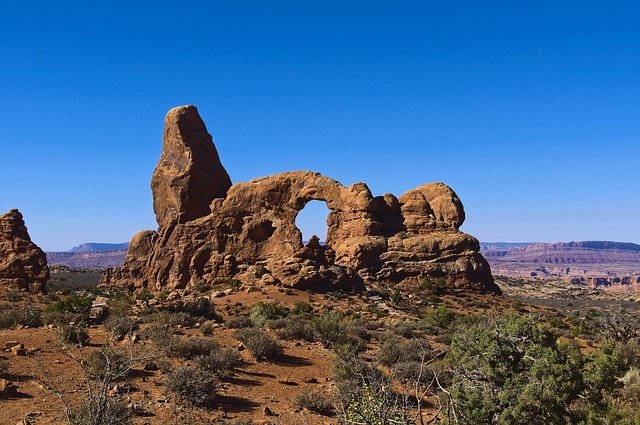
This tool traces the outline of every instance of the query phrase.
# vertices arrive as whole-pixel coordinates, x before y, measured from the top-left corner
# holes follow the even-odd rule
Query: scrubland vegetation
[[[143,419],[156,415],[153,403],[143,404],[131,395],[152,376],[178,416],[201,418],[224,411],[229,392],[243,388],[250,365],[286,368],[292,362],[311,364],[319,358],[326,358],[331,368],[319,370],[307,381],[328,383],[296,389],[288,403],[307,423],[378,424],[639,424],[640,418],[640,317],[635,310],[593,308],[570,314],[493,297],[446,293],[438,281],[425,283],[411,294],[380,290],[367,295],[331,293],[308,302],[309,294],[273,288],[278,300],[267,297],[252,303],[228,301],[224,304],[198,294],[179,299],[147,294],[131,295],[111,287],[55,293],[35,303],[22,293],[7,293],[0,315],[1,329],[50,328],[56,337],[60,353],[80,371],[75,379],[83,381],[81,393],[67,391],[44,366],[31,372],[30,377],[56,396],[60,416],[69,424],[112,424],[145,423]],[[214,423],[246,423],[270,414],[264,409],[248,406],[235,418],[218,417]],[[5,356],[0,364],[0,375],[9,379],[15,374],[17,357]],[[290,354],[306,346],[310,349],[308,359]],[[228,298],[247,296],[237,286]],[[277,381],[295,388],[299,384],[284,377]],[[287,422],[273,412],[273,424]],[[38,350],[27,356],[38,362]]]

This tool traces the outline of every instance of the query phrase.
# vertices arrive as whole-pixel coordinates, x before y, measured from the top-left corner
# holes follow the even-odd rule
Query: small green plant
[[[440,305],[435,309],[426,313],[425,316],[424,321],[429,325],[444,329],[448,329],[452,326],[455,321],[456,317],[455,313],[448,307],[444,305]]]
[[[126,316],[115,316],[111,315],[104,321],[104,328],[112,335],[117,338],[122,338],[136,330],[138,326],[136,321]]]
[[[63,342],[71,343],[81,345],[85,345],[89,339],[89,335],[85,327],[81,325],[69,324],[64,324],[58,327],[58,332],[60,337]]]
[[[185,339],[176,338],[176,340],[172,345],[170,351],[170,355],[183,359],[192,359],[199,356],[208,356],[210,353],[219,349],[219,345],[214,340],[203,338],[192,337]]]
[[[182,404],[200,406],[205,406],[213,401],[215,397],[215,393],[219,386],[219,382],[213,373],[196,367],[180,367],[168,375],[166,379],[165,384],[167,391],[175,397],[177,402]]]
[[[76,295],[72,295],[64,299],[50,303],[45,310],[47,312],[68,313],[79,314],[84,316],[88,316],[92,303],[92,299],[85,297]]]
[[[260,301],[253,306],[250,311],[249,316],[255,326],[262,327],[267,321],[285,317],[287,316],[288,312],[287,310],[276,302],[268,302]]]
[[[313,307],[309,304],[305,302],[301,301],[296,301],[293,306],[291,310],[291,314],[293,315],[306,314],[312,313],[313,309]]]
[[[211,336],[213,333],[215,328],[214,324],[210,321],[209,321],[202,323],[199,329],[204,336]]]
[[[253,322],[249,316],[244,315],[240,315],[235,317],[229,318],[225,323],[226,326],[231,329],[248,328],[254,326]]]
[[[236,330],[235,338],[244,343],[256,360],[272,360],[283,353],[283,347],[276,340],[262,330],[255,328],[244,328]]]
[[[130,372],[132,365],[131,359],[120,351],[110,346],[103,346],[98,350],[91,352],[84,362],[89,379],[111,382],[125,378]]]
[[[305,408],[313,412],[323,415],[328,415],[332,414],[333,410],[333,406],[330,400],[321,393],[306,392],[301,394],[296,398],[295,402],[295,406],[299,409],[303,409]]]
[[[209,371],[222,378],[230,376],[234,373],[234,369],[239,366],[242,362],[241,358],[237,350],[229,348],[220,348],[212,351],[208,354],[209,355],[197,357],[196,361],[199,367],[205,370]]]

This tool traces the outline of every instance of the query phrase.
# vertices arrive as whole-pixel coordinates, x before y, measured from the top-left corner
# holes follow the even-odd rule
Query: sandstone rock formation
[[[336,285],[359,289],[372,282],[402,287],[417,287],[426,279],[445,278],[451,286],[470,288],[480,291],[500,292],[494,283],[488,264],[479,253],[479,241],[458,230],[465,217],[463,206],[455,192],[442,183],[429,183],[407,192],[398,198],[390,194],[374,197],[364,182],[347,187],[328,177],[309,171],[286,172],[232,185],[195,106],[183,106],[170,110],[165,121],[163,152],[152,179],[154,209],[159,227],[157,231],[142,231],[133,237],[123,266],[106,274],[105,281],[129,285],[132,289],[147,288],[151,290],[182,289],[195,284],[208,284],[233,279],[256,285],[275,284],[308,289]],[[328,231],[324,247],[315,237],[304,247],[301,233],[294,223],[298,212],[311,200],[324,200],[330,211],[327,221]]]
[[[4,215],[0,216],[0,285],[21,290],[27,290],[32,293],[46,292],[45,285],[49,278],[49,270],[44,252],[31,241],[21,213],[16,208]]]

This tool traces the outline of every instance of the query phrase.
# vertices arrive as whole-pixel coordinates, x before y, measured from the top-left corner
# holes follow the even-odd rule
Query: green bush
[[[333,410],[333,406],[330,400],[320,393],[305,392],[301,394],[297,397],[295,401],[295,405],[299,410],[304,408],[322,415],[328,415],[332,414]]]
[[[63,342],[73,343],[74,344],[85,345],[89,339],[89,335],[85,327],[81,325],[69,324],[64,324],[58,327],[58,332],[60,337]]]
[[[464,424],[499,423],[520,424],[559,423],[577,423],[579,418],[571,405],[580,400],[585,391],[585,380],[581,372],[585,364],[579,349],[575,345],[559,343],[554,335],[528,317],[509,312],[487,323],[472,325],[461,330],[454,335],[446,360],[452,374],[452,381],[449,389],[458,416]],[[606,382],[601,372],[610,368],[585,366],[594,375],[590,379],[596,387],[595,392]],[[601,365],[610,365],[610,359],[605,359]],[[611,378],[615,380],[615,372]]]
[[[199,356],[208,356],[211,352],[219,349],[219,345],[213,340],[204,338],[191,337],[186,339],[182,339],[178,338],[172,345],[170,351],[170,355],[183,359],[192,359]]]
[[[454,323],[456,319],[455,313],[448,307],[444,305],[440,305],[435,309],[428,312],[425,316],[424,321],[429,325],[444,329],[449,329]]]
[[[255,326],[254,324],[249,316],[244,315],[240,315],[235,317],[229,318],[225,323],[226,326],[231,329],[247,328]]]
[[[0,329],[10,329],[16,326],[18,322],[18,312],[12,309],[10,310],[5,310],[0,312]]]
[[[86,399],[80,406],[70,409],[69,416],[69,421],[70,425],[132,425],[132,417],[131,410],[125,401],[116,397],[104,397],[103,396]]]
[[[312,342],[316,340],[316,333],[314,328],[310,321],[298,319],[297,317],[286,320],[284,326],[275,331],[279,338],[287,340],[302,340]]]
[[[213,373],[207,371],[200,368],[190,367],[180,367],[168,375],[165,382],[165,386],[168,392],[173,395],[178,403],[189,405],[201,406],[205,406],[212,402],[215,398],[215,393],[219,386],[219,382]]]
[[[92,302],[91,298],[75,295],[73,295],[61,300],[50,303],[45,310],[47,312],[72,313],[87,316],[89,313],[91,308]]]
[[[262,327],[267,321],[285,317],[288,315],[288,311],[276,302],[271,302],[259,301],[250,309],[249,317],[254,325],[255,326]]]
[[[111,315],[104,321],[104,327],[109,333],[118,338],[121,338],[131,333],[139,327],[136,321],[126,316]]]
[[[193,300],[179,300],[172,303],[167,307],[167,310],[172,313],[185,313],[194,318],[202,318],[206,320],[215,320],[221,322],[222,320],[221,316],[215,312],[212,304],[209,298],[201,297]]]
[[[204,336],[210,336],[213,334],[215,327],[213,323],[209,321],[202,323],[199,329]]]
[[[278,342],[265,332],[255,328],[244,328],[236,330],[235,337],[246,346],[257,361],[266,360],[272,360],[283,353],[283,347]]]
[[[313,309],[311,305],[305,302],[300,301],[296,301],[293,306],[291,310],[291,314],[293,315],[306,314],[312,313]]]
[[[230,376],[233,374],[235,368],[239,366],[242,362],[241,358],[237,350],[229,348],[220,348],[212,351],[208,354],[209,355],[197,357],[196,361],[199,367],[205,370],[209,371],[222,378]]]
[[[132,365],[131,359],[120,351],[110,346],[103,346],[98,350],[91,352],[84,362],[89,378],[105,382],[112,382],[126,377],[130,372]]]

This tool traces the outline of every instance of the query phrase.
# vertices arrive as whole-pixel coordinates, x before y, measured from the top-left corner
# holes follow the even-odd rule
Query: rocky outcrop
[[[472,288],[479,291],[500,292],[493,281],[488,264],[479,253],[479,241],[458,230],[465,217],[464,209],[456,193],[443,183],[429,183],[407,192],[398,198],[390,194],[374,197],[365,183],[356,183],[347,187],[328,177],[309,171],[286,172],[231,185],[205,127],[193,106],[173,108],[166,116],[162,157],[151,180],[158,230],[138,233],[131,242],[123,266],[106,274],[105,280],[127,285],[133,289],[146,288],[153,290],[186,288],[196,284],[208,284],[233,279],[252,285],[274,284],[310,289],[335,285],[358,288],[373,282],[401,287],[418,287],[425,279],[445,278],[452,287]],[[330,211],[327,221],[328,229],[325,246],[315,237],[305,246],[295,220],[300,210],[311,200],[325,201]]]
[[[173,221],[184,223],[205,215],[209,213],[209,205],[213,199],[223,197],[231,186],[231,181],[220,161],[211,136],[194,106],[186,106],[172,109],[166,116],[163,137],[163,151],[152,177],[152,188],[155,212],[159,226],[167,226]]]
[[[16,208],[4,215],[0,216],[0,286],[29,291],[31,293],[46,293],[45,285],[49,278],[49,270],[44,252],[31,241],[21,213]]]

